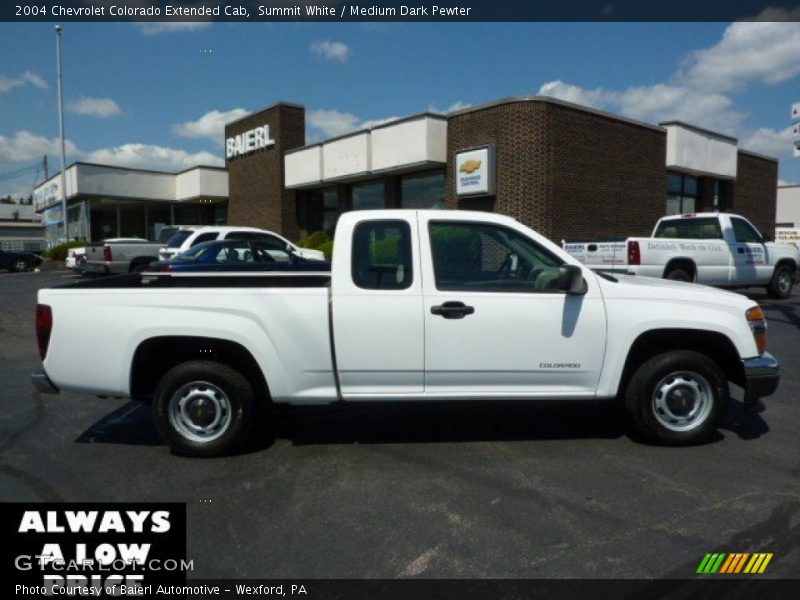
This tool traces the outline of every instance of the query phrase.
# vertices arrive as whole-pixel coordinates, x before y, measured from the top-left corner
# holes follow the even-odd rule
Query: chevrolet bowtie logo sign
[[[460,166],[459,171],[469,174],[474,172],[478,170],[481,166],[481,160],[472,159],[466,161]]]
[[[773,553],[707,553],[698,567],[696,573],[701,574],[763,574],[767,566],[773,557]]]

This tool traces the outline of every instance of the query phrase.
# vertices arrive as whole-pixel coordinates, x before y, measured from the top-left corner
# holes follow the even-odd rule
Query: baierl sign
[[[226,158],[229,159],[239,156],[244,155],[256,150],[270,147],[274,145],[274,140],[270,138],[269,129],[269,125],[265,124],[238,135],[226,139]]]

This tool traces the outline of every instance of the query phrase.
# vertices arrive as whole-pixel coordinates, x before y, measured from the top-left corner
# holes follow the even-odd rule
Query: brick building
[[[648,234],[658,218],[666,214],[720,210],[740,212],[766,233],[774,230],[778,160],[739,149],[737,139],[677,121],[649,124],[547,97],[530,96],[509,98],[444,114],[423,113],[305,146],[305,116],[303,106],[281,102],[228,124],[225,131],[229,177],[229,223],[262,226],[295,239],[316,230],[332,230],[341,211],[377,208],[456,208],[504,212],[554,239],[611,238]],[[267,126],[268,139],[259,144],[257,128]]]
[[[228,224],[264,227],[296,240],[321,229],[331,232],[343,211],[380,208],[456,208],[495,211],[510,215],[555,240],[609,239],[648,234],[658,218],[666,214],[721,210],[742,213],[766,234],[774,230],[776,218],[777,160],[739,149],[737,139],[674,120],[653,125],[547,97],[529,96],[504,99],[446,114],[422,113],[306,146],[305,109],[302,105],[280,102],[225,125],[226,168],[199,166],[177,174],[75,162],[67,170],[67,197],[71,236],[91,240],[123,236],[157,237],[160,229],[171,224]],[[58,173],[34,190],[35,208],[42,214],[48,241],[56,241],[62,230]]]

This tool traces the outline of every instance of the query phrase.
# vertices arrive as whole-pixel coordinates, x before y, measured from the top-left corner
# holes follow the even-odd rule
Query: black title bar
[[[361,3],[342,0],[244,0],[237,2],[218,2],[214,0],[15,0],[0,4],[0,21],[15,22],[189,21],[268,22],[285,21],[328,22],[345,21],[464,22],[576,21],[587,22],[663,21],[732,21],[739,20],[800,21],[800,1],[770,0],[671,0],[667,2],[648,2],[640,0],[439,0],[403,3],[391,0],[377,0]]]

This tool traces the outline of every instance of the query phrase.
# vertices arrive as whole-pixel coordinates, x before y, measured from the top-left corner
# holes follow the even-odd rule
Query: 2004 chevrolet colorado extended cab
[[[207,456],[230,452],[248,438],[260,402],[303,404],[391,400],[538,399],[623,399],[628,416],[642,437],[655,443],[686,444],[706,439],[719,425],[727,408],[729,380],[744,388],[746,403],[775,392],[778,382],[778,363],[766,350],[766,323],[760,306],[740,295],[694,284],[639,277],[598,275],[547,239],[509,217],[469,211],[378,210],[350,212],[339,218],[331,273],[183,273],[135,274],[39,291],[36,328],[43,367],[32,379],[40,392],[70,391],[151,400],[157,430],[178,453]]]

